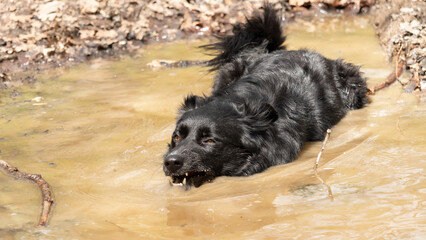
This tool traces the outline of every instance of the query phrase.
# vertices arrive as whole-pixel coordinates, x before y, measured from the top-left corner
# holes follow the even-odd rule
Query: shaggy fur
[[[211,96],[188,96],[180,109],[175,130],[168,151],[164,157],[164,171],[167,176],[171,176],[173,183],[196,187],[219,176],[246,176],[261,172],[271,166],[290,162],[295,159],[306,141],[318,141],[324,138],[326,130],[340,121],[349,110],[362,108],[367,102],[366,93],[366,81],[360,74],[358,67],[340,60],[330,60],[315,52],[306,50],[288,51],[282,46],[284,41],[279,18],[271,5],[265,4],[263,14],[257,13],[244,24],[235,25],[233,35],[222,38],[220,42],[204,47],[211,50],[217,50],[221,53],[209,62],[211,67],[217,71]]]

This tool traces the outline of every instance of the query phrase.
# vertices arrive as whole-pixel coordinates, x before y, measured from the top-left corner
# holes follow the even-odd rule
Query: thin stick
[[[183,68],[193,66],[195,66],[202,65],[200,66],[207,65],[209,61],[197,60],[178,60],[180,61],[173,62],[166,65],[165,67],[170,68]]]
[[[37,184],[41,190],[43,202],[42,207],[41,215],[37,227],[43,227],[47,226],[50,211],[52,206],[54,202],[51,192],[49,184],[38,174],[30,174],[21,172],[15,167],[3,160],[0,160],[0,168],[6,171],[6,173],[18,179],[25,180],[29,180]]]
[[[368,95],[374,95],[375,93],[376,92],[385,88],[389,86],[397,80],[402,73],[403,69],[403,68],[405,65],[405,61],[403,60],[397,64],[397,70],[393,72],[387,77],[386,81],[374,87],[372,90],[370,88],[367,94]]]
[[[325,149],[326,144],[330,135],[331,131],[330,129],[327,129],[325,138],[323,142],[322,147],[317,157],[313,170],[316,171],[319,163],[320,158],[324,149]]]
[[[317,179],[319,179],[321,183],[327,187],[328,195],[333,202],[334,198],[334,197],[330,186],[321,178],[316,170],[315,169],[314,173]]]
[[[314,170],[314,174],[319,181],[324,185],[327,187],[328,192],[328,196],[329,196],[332,202],[334,199],[331,188],[319,175],[317,170],[319,162],[319,161],[327,143],[329,137],[331,133],[331,129],[327,129],[326,135],[324,140],[320,151],[318,154],[313,170]]]
[[[405,85],[400,81],[399,77],[401,74],[398,75],[398,72],[403,72],[399,70],[400,55],[403,47],[403,44],[401,44],[401,46],[397,54],[395,64],[396,62],[395,67],[395,77],[398,82],[403,86]],[[405,61],[406,60],[403,60],[403,64]]]
[[[204,66],[208,65],[209,61],[199,60],[181,60],[177,61],[167,60],[153,60],[153,61],[147,64],[147,66],[152,68],[155,69],[174,68],[184,68],[192,66]]]

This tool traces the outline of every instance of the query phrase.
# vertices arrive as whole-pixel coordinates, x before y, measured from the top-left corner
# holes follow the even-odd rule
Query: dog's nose
[[[170,155],[166,157],[164,163],[167,169],[172,173],[173,173],[180,169],[183,165],[183,159],[181,156],[177,155]]]

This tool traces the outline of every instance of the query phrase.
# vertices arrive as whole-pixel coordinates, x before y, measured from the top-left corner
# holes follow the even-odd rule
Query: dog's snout
[[[170,155],[166,157],[164,163],[165,167],[172,173],[173,173],[179,170],[183,165],[183,157],[182,157],[178,155]]]

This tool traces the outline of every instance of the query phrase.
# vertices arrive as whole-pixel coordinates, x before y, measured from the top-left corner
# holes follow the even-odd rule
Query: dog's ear
[[[237,108],[240,113],[242,117],[241,120],[251,132],[263,131],[270,127],[270,125],[274,123],[278,118],[278,113],[270,104],[262,102],[257,102],[251,101],[253,102],[246,102],[238,106]]]
[[[191,94],[186,97],[183,104],[181,106],[179,110],[179,115],[181,115],[186,112],[192,110],[193,110],[203,105],[207,102],[206,98]]]
[[[240,120],[243,131],[241,135],[241,142],[247,150],[248,150],[253,154],[258,154],[263,148],[266,141],[263,139],[266,137],[270,137],[271,133],[270,131],[267,131],[271,126],[278,118],[278,114],[276,110],[269,104],[264,102],[256,101],[246,101],[245,103],[237,105],[237,110],[240,115]]]

